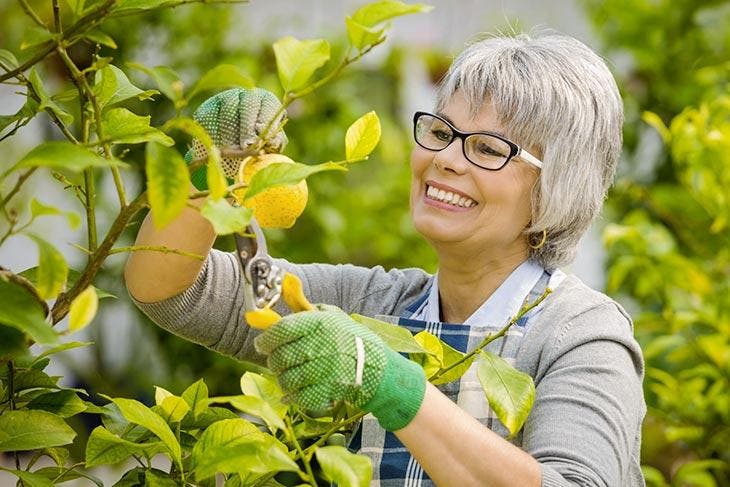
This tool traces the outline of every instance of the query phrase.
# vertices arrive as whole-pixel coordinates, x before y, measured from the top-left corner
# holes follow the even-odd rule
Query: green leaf
[[[86,468],[90,468],[96,466],[106,464],[113,464],[128,460],[134,455],[152,456],[165,451],[165,447],[162,442],[146,443],[136,443],[120,438],[101,426],[97,426],[91,433],[87,442],[85,456]]]
[[[367,47],[377,44],[383,39],[385,28],[380,28],[368,27],[354,20],[348,16],[345,19],[349,42],[355,48],[361,51]]]
[[[214,200],[222,199],[225,195],[228,187],[228,183],[220,164],[220,151],[217,147],[213,147],[208,150],[208,158],[206,176],[207,184],[210,191],[210,198]]]
[[[203,92],[213,90],[217,90],[234,87],[241,87],[250,88],[254,87],[254,83],[251,77],[242,72],[237,66],[229,64],[221,64],[206,72],[203,76],[193,87],[187,96],[188,100]]]
[[[9,51],[4,49],[0,49],[0,65],[8,71],[17,68],[19,64],[17,59],[13,53]]]
[[[14,327],[5,326],[0,323],[0,361],[2,361],[27,354],[26,335]],[[3,389],[0,385],[0,397],[2,397],[4,393]]]
[[[125,73],[119,68],[113,65],[108,65],[96,72],[93,90],[102,109],[128,100],[134,98],[141,100],[151,99],[153,95],[158,94],[157,90],[142,90],[131,83]]]
[[[141,403],[135,400],[122,398],[116,398],[112,400],[120,410],[125,419],[131,423],[141,426],[148,429],[156,436],[161,439],[171,454],[174,461],[181,466],[181,448],[175,436],[165,420]]]
[[[69,318],[69,331],[75,332],[85,328],[94,318],[98,309],[98,297],[95,288],[90,285],[75,298],[70,305]]]
[[[153,68],[149,68],[139,63],[127,63],[127,66],[142,71],[152,78],[159,89],[165,96],[171,100],[176,101],[181,99],[183,95],[183,90],[184,86],[178,74],[173,70],[166,66],[157,66]]]
[[[346,158],[348,161],[364,159],[370,154],[379,142],[381,134],[380,122],[376,113],[372,111],[362,116],[349,127],[346,133],[345,147],[346,149]]]
[[[174,145],[174,140],[156,128],[150,126],[150,122],[151,116],[139,116],[124,108],[112,108],[104,113],[102,117],[102,123],[105,139],[115,144],[137,144],[151,141],[160,143],[165,146],[170,146]]]
[[[414,338],[411,332],[404,327],[357,314],[352,314],[352,318],[365,326],[381,338],[389,347],[398,352],[409,353],[428,353]]]
[[[292,92],[305,86],[316,70],[327,62],[330,57],[330,47],[327,41],[322,39],[305,40],[301,41],[293,37],[289,36],[276,41],[273,46],[280,81],[285,92]]]
[[[671,133],[668,127],[664,123],[658,114],[649,111],[645,111],[642,115],[642,120],[657,130],[657,131],[665,143],[669,143],[671,140]]]
[[[192,411],[195,418],[198,419],[207,407],[208,397],[209,394],[208,389],[203,379],[200,379],[190,386],[183,392],[181,397],[186,401]]]
[[[296,463],[289,457],[285,446],[273,437],[261,432],[251,423],[243,419],[234,419],[218,421],[205,430],[194,447],[192,454],[192,460],[196,477],[198,481],[205,479],[219,472],[224,473],[250,472],[258,474],[283,471],[299,471]]]
[[[93,342],[79,342],[75,341],[64,343],[59,345],[48,349],[44,351],[35,358],[33,363],[36,363],[44,358],[57,353],[68,350],[76,348],[89,346],[93,344]]]
[[[19,275],[27,279],[35,286],[37,282],[37,267],[33,267],[22,271]],[[81,276],[80,272],[74,269],[69,269],[67,281],[67,288],[72,288]],[[97,288],[96,291],[99,299],[108,298],[112,298],[116,299],[118,297],[108,292]]]
[[[75,144],[65,141],[53,141],[46,142],[34,148],[16,164],[18,168],[47,167],[54,169],[66,169],[75,172],[82,172],[85,168],[100,167],[125,166],[121,161],[114,159],[107,159],[87,149]]]
[[[201,215],[210,221],[217,235],[227,235],[244,231],[251,219],[253,214],[252,210],[248,208],[237,206],[232,206],[226,199],[214,200],[208,199],[200,209]]]
[[[343,171],[347,170],[343,165],[332,162],[328,162],[315,165],[310,165],[298,163],[273,163],[256,172],[251,179],[245,193],[245,199],[247,200],[271,187],[277,186],[297,184],[302,180],[315,173],[334,170]]]
[[[352,19],[361,24],[367,27],[372,27],[392,18],[409,14],[432,11],[433,7],[425,4],[406,4],[402,2],[394,0],[382,0],[367,4],[359,9],[353,14]]]
[[[84,403],[73,390],[62,390],[61,391],[49,392],[36,397],[27,404],[27,408],[33,410],[43,410],[57,415],[63,418],[71,417],[84,411],[87,409]]]
[[[33,472],[34,474],[41,475],[54,482],[54,485],[82,478],[89,480],[98,487],[104,487],[103,483],[100,479],[85,472],[81,472],[76,470],[70,470],[66,467],[58,466],[52,467],[43,467]],[[49,453],[53,450],[59,450],[57,449],[47,449],[43,452]],[[58,462],[59,466],[64,463]],[[58,461],[55,458],[54,461]]]
[[[4,130],[6,127],[15,122],[19,122],[20,125],[26,123],[36,115],[39,111],[39,103],[30,97],[27,97],[25,102],[19,111],[12,115],[0,115],[0,131]]]
[[[58,388],[57,384],[59,377],[52,377],[40,370],[32,368],[18,371],[15,376],[14,388],[17,392],[32,389],[45,389]]]
[[[473,355],[468,359],[458,365],[455,365],[465,357],[465,353],[462,352],[453,348],[447,343],[442,341],[441,345],[443,353],[442,366],[442,371],[452,366],[454,367],[430,381],[435,385],[443,384],[457,380],[467,371],[474,361],[477,355]]]
[[[285,430],[286,426],[281,418],[273,408],[263,399],[253,396],[240,395],[238,396],[224,396],[211,398],[208,402],[209,404],[220,403],[227,403],[241,411],[263,419],[273,433],[276,429]]]
[[[529,414],[535,397],[535,387],[532,378],[528,375],[516,369],[502,358],[493,353],[483,350],[479,352],[479,359],[477,363],[477,374],[490,406],[499,419],[510,432],[510,437],[514,436],[522,427]]]
[[[0,471],[6,471],[18,477],[22,481],[22,485],[26,487],[52,487],[54,484],[52,480],[41,474],[35,472],[31,472],[20,470],[14,470],[5,468],[0,466]]]
[[[0,323],[13,327],[28,335],[36,342],[46,344],[55,344],[58,340],[57,335],[51,326],[45,321],[45,317],[40,304],[33,295],[25,289],[15,284],[0,279],[0,300],[3,304],[0,308]]]
[[[41,101],[39,102],[38,111],[48,109],[54,113],[63,123],[67,125],[73,123],[73,116],[64,110],[52,100],[45,88],[35,68],[32,68],[28,77],[28,80]]]
[[[0,415],[0,452],[33,450],[56,446],[66,445],[72,442],[76,435],[74,431],[60,416],[44,411],[20,410],[7,411]]]
[[[171,397],[174,396],[172,393],[165,389],[159,386],[155,386],[155,404],[159,406],[167,397]]]
[[[369,457],[352,453],[347,448],[340,446],[325,446],[317,449],[315,454],[326,480],[336,483],[340,487],[367,487],[370,483],[372,475],[372,465]]]
[[[37,245],[39,252],[39,264],[37,274],[37,280],[36,289],[40,297],[44,299],[49,299],[54,298],[63,290],[68,274],[68,267],[64,257],[56,248],[39,236],[30,234],[29,236]]]
[[[145,482],[146,487],[178,487],[179,485],[171,476],[170,474],[160,470],[152,468],[154,469],[148,469],[145,473]]]
[[[20,45],[20,50],[25,50],[46,43],[53,39],[53,33],[46,29],[35,25],[26,28],[23,38]]]
[[[113,38],[103,32],[99,30],[94,30],[84,34],[84,38],[89,40],[94,43],[102,45],[115,49],[118,47],[116,43]]]
[[[168,132],[174,129],[180,130],[186,133],[192,137],[199,140],[209,152],[213,145],[213,141],[207,131],[198,123],[194,119],[185,117],[177,117],[167,121],[162,127],[163,132]]]
[[[411,360],[421,365],[427,378],[434,376],[443,366],[444,352],[443,347],[444,343],[436,336],[426,331],[421,331],[413,337],[426,351],[426,353],[409,354]]]
[[[198,429],[202,430],[208,427],[212,424],[218,421],[228,419],[234,419],[238,418],[238,415],[229,409],[218,407],[206,407],[197,418],[193,415],[186,416],[181,423],[181,429],[187,431]]]
[[[33,219],[42,216],[65,216],[69,225],[72,229],[76,229],[80,224],[81,220],[79,215],[77,213],[70,211],[64,211],[52,206],[47,205],[33,198],[30,205],[31,211],[31,215]]]
[[[154,224],[158,229],[166,226],[182,212],[186,205],[190,189],[190,182],[187,167],[181,155],[173,148],[168,148],[155,142],[149,142],[146,147],[146,167],[148,194]]]
[[[184,399],[177,396],[172,395],[164,398],[159,406],[158,406],[163,413],[161,415],[166,422],[171,423],[178,423],[185,417],[190,410],[190,407]]]
[[[260,398],[272,406],[279,416],[283,418],[289,408],[283,402],[284,393],[274,378],[265,376],[252,372],[247,372],[240,378],[240,387],[242,392],[246,395]]]

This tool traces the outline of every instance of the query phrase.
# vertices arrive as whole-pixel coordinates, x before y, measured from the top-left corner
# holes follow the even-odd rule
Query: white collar
[[[463,324],[473,326],[502,326],[518,313],[524,302],[544,271],[543,267],[535,261],[528,259],[517,267],[502,283],[494,292]],[[420,311],[415,313],[413,318],[436,322],[440,321],[440,306],[437,274],[434,279],[427,301]]]

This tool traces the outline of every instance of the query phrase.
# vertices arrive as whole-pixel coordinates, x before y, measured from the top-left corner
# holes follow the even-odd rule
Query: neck
[[[439,268],[438,281],[442,320],[451,323],[462,323],[478,309],[496,290],[515,269],[527,259],[528,255],[525,249],[501,255],[494,259],[494,253],[489,252],[490,258],[485,251],[480,255],[461,256],[439,253]]]

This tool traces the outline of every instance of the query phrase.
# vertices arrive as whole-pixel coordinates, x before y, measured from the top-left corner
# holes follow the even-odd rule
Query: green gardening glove
[[[221,92],[203,102],[194,113],[193,117],[208,133],[221,152],[221,164],[224,174],[229,178],[234,178],[237,174],[241,163],[247,156],[254,155],[261,134],[281,108],[281,103],[273,93],[260,88],[247,89],[243,88],[235,88]],[[262,151],[268,153],[280,153],[287,143],[287,138],[283,130],[273,133],[286,115],[283,110],[279,117],[272,124],[271,132],[264,145]],[[194,138],[192,147],[185,156],[186,163],[207,158],[207,150],[200,141]],[[201,190],[207,189],[206,170],[204,165],[191,175],[191,180],[196,187]]]
[[[255,340],[256,350],[268,356],[268,365],[278,377],[278,381],[290,400],[307,411],[322,412],[332,408],[336,403],[344,401],[361,410],[372,413],[386,430],[395,431],[408,425],[419,410],[425,393],[426,381],[422,368],[391,349],[375,334],[340,310],[334,311],[309,311],[287,315]]]

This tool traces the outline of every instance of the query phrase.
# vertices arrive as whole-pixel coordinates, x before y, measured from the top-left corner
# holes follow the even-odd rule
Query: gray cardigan
[[[589,288],[574,276],[568,276],[545,301],[542,311],[531,322],[517,354],[515,366],[533,377],[536,387],[536,397],[533,408],[523,430],[520,447],[534,457],[542,466],[543,486],[593,486],[632,487],[645,485],[640,469],[640,432],[645,410],[642,388],[643,362],[641,351],[633,336],[632,321],[618,304],[606,296]],[[243,302],[240,270],[234,255],[213,250],[209,255],[195,283],[182,294],[157,303],[136,303],[152,320],[173,333],[227,355],[263,364],[263,358],[255,352],[252,340],[259,332],[248,327],[243,320]],[[398,315],[425,290],[430,275],[419,269],[385,270],[381,267],[365,268],[348,265],[309,264],[298,265],[279,260],[278,264],[302,279],[305,293],[312,302],[334,304],[349,312],[372,316],[380,314]]]

